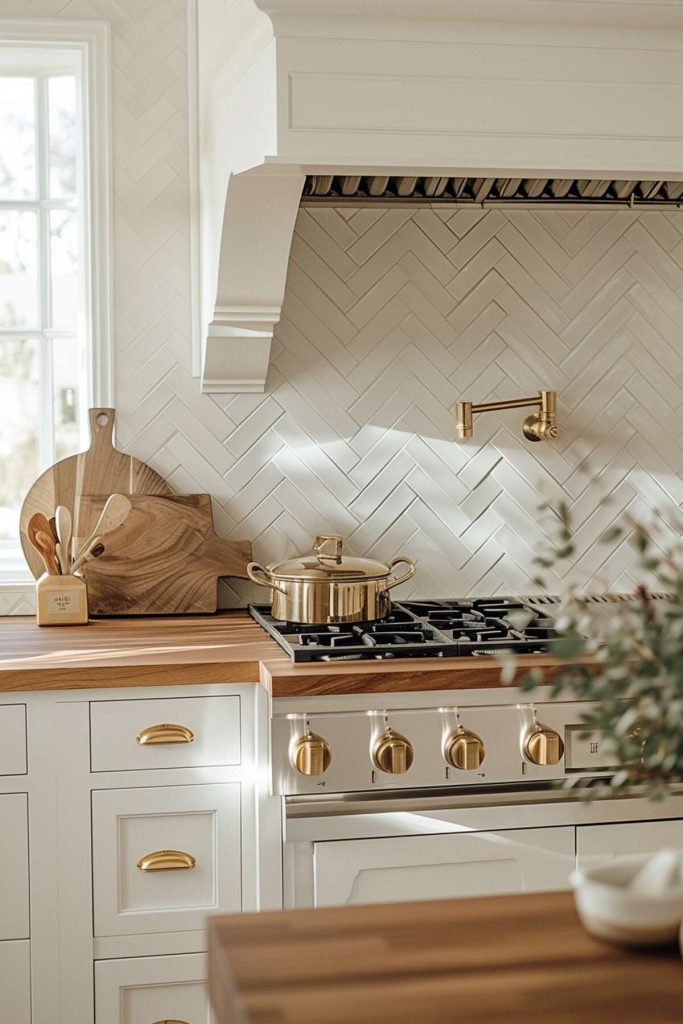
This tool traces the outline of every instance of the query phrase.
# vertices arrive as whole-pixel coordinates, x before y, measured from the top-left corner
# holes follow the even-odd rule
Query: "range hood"
[[[282,308],[291,240],[300,203],[377,203],[481,205],[587,204],[614,209],[673,208],[683,201],[683,7],[647,0],[341,0],[204,0],[197,7],[200,238],[201,242],[202,391],[230,393],[265,391],[272,335]]]

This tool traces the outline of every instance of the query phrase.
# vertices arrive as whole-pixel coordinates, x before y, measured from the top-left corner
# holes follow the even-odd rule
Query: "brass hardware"
[[[402,774],[408,771],[412,764],[414,755],[412,744],[403,736],[388,728],[377,742],[373,751],[373,762],[378,769],[384,772],[392,774]]]
[[[170,850],[161,850],[145,855],[137,862],[137,866],[141,871],[146,872],[165,870],[180,870],[191,869],[196,866],[196,859],[190,854],[182,851]]]
[[[443,751],[445,760],[452,766],[460,770],[471,771],[478,769],[481,765],[485,757],[485,747],[481,738],[476,734],[461,728],[447,739]]]
[[[539,411],[526,418],[522,429],[526,440],[538,441],[557,437],[556,412],[556,392],[553,390],[541,389],[537,397],[533,397],[486,403],[475,405],[468,401],[458,401],[455,406],[458,438],[462,439],[473,436],[473,415],[484,412],[539,406]]]
[[[343,537],[338,534],[318,534],[314,540],[313,551],[320,562],[331,561],[340,566],[342,562],[343,542]],[[335,551],[333,555],[324,553],[323,548],[330,542],[334,542],[335,546]]]
[[[145,745],[191,743],[194,741],[194,733],[188,728],[181,725],[167,723],[155,724],[144,729],[137,735],[136,740],[138,744]]]
[[[168,1019],[164,1020],[160,1020],[152,1023],[155,1024],[188,1024],[188,1021],[183,1021],[176,1019]]]
[[[291,762],[296,771],[305,776],[322,776],[331,763],[332,755],[330,746],[324,739],[309,730],[295,742],[291,756]]]
[[[559,734],[552,730],[538,725],[528,736],[524,745],[524,753],[528,760],[536,765],[547,766],[558,765],[564,753],[564,744]]]

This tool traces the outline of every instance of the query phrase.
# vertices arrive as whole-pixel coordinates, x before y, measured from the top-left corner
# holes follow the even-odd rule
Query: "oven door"
[[[601,855],[654,851],[665,845],[683,845],[683,795],[676,795],[657,805],[637,797],[597,800],[590,805],[563,792],[541,794],[528,803],[510,794],[508,802],[473,805],[468,800],[446,799],[357,800],[357,794],[347,802],[290,802],[287,809],[285,855],[285,906],[324,906],[478,896],[569,888],[569,876],[576,865],[577,841],[581,855],[599,848]]]

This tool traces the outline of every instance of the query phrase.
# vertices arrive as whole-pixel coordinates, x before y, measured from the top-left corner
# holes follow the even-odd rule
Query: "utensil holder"
[[[36,584],[37,608],[37,626],[68,625],[82,625],[88,623],[88,601],[86,584],[83,579],[73,575],[53,575],[45,573],[39,579]]]

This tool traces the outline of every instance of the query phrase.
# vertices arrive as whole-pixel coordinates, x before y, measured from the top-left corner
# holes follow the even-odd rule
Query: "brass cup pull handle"
[[[166,723],[162,723],[144,728],[136,737],[136,742],[140,745],[152,745],[167,744],[190,743],[194,741],[194,734],[191,729],[181,725]]]
[[[315,554],[319,561],[324,562],[333,562],[340,565],[342,561],[343,541],[343,536],[336,534],[321,534],[316,536],[313,548]],[[334,554],[327,554],[323,552],[323,548],[330,542],[334,542],[335,546]]]
[[[182,851],[170,850],[161,850],[144,855],[137,863],[138,869],[144,872],[158,871],[163,870],[182,870],[193,869],[196,865],[196,859],[190,854]]]
[[[256,562],[249,562],[246,568],[247,575],[252,582],[260,586],[275,590],[288,597],[286,590],[275,583],[265,567]],[[257,575],[260,572],[262,576]]]
[[[416,572],[416,567],[413,561],[406,556],[397,556],[389,561],[387,564],[391,568],[400,563],[404,563],[409,567],[402,575],[389,581],[385,589],[389,590],[401,584],[414,576]]]
[[[167,1019],[163,1020],[152,1022],[152,1024],[189,1024],[189,1022],[176,1019]]]

